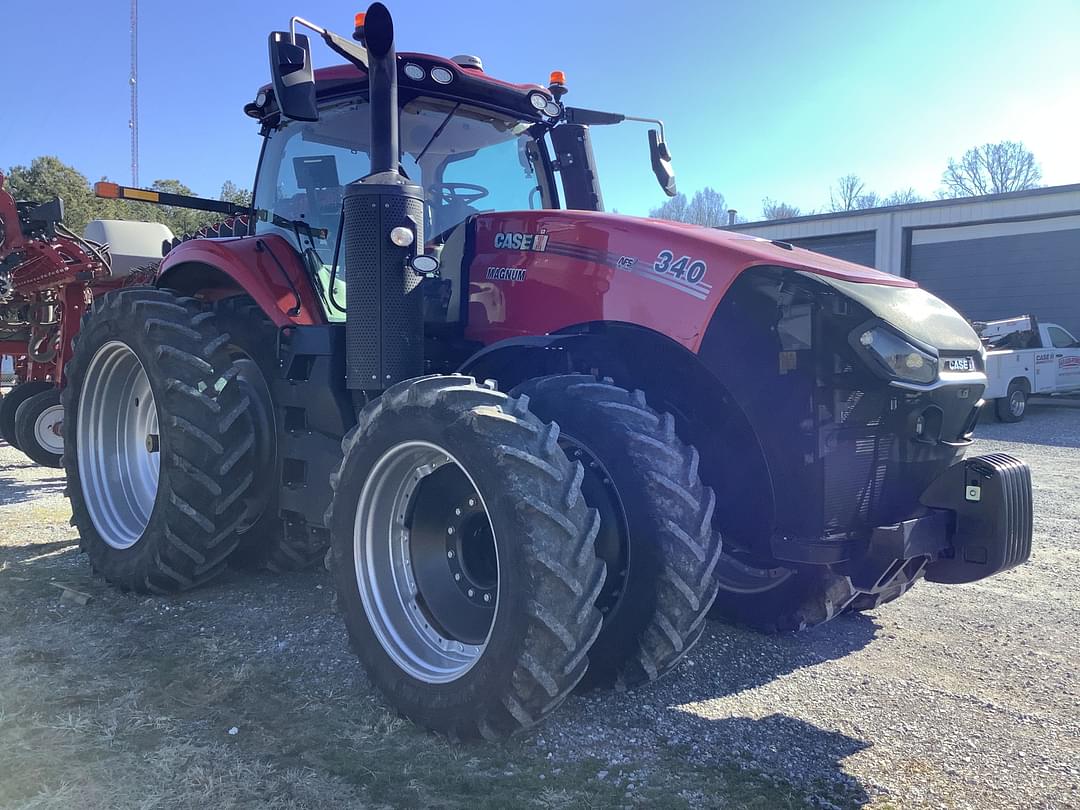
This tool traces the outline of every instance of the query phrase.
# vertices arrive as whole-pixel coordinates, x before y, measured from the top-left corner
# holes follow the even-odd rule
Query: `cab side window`
[[[1053,347],[1058,348],[1067,348],[1075,346],[1076,342],[1074,337],[1062,328],[1054,326],[1048,326],[1048,334]]]

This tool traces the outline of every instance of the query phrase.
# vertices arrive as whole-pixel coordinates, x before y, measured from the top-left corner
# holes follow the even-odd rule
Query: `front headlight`
[[[881,327],[874,327],[861,333],[859,342],[875,360],[884,366],[884,370],[893,376],[906,381],[926,384],[934,382],[937,376],[937,358],[914,346],[891,331]]]

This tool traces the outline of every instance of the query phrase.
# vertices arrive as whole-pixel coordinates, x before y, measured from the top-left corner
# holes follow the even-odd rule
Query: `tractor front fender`
[[[316,291],[300,256],[288,241],[276,234],[237,238],[188,240],[171,250],[162,263],[156,285],[160,287],[211,300],[241,294],[249,296],[278,327],[294,325],[317,325],[327,323]]]
[[[686,347],[652,329],[628,323],[610,321],[579,324],[552,334],[511,338],[487,346],[467,359],[459,371],[481,379],[494,378],[504,392],[531,378],[555,374],[582,373],[612,377],[619,386],[643,390],[651,407],[674,414],[680,439],[696,446],[701,455],[701,479],[717,491],[717,523],[739,547],[767,553],[775,519],[775,502],[771,473],[760,441],[742,405],[731,393],[727,385]]]

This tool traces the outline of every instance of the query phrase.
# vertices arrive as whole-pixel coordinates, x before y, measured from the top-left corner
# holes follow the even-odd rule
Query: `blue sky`
[[[681,191],[712,185],[749,219],[757,219],[765,196],[811,209],[827,204],[829,184],[853,171],[882,195],[907,185],[931,197],[947,160],[976,144],[1004,139],[1022,140],[1035,152],[1048,185],[1080,182],[1080,9],[1077,0],[987,0],[836,2],[667,2],[560,0],[544,3],[390,0],[400,49],[443,54],[481,54],[488,72],[508,80],[543,82],[555,67],[568,74],[568,103],[665,119]],[[257,2],[142,0],[140,12],[140,175],[143,183],[174,176],[202,194],[215,195],[226,178],[250,188],[259,148],[256,126],[240,109],[267,79],[266,35],[295,13],[347,34],[360,3],[265,0]],[[4,64],[17,67],[0,116],[0,166],[25,163],[38,154],[55,154],[90,177],[129,181],[127,0],[33,2],[6,0],[4,29]],[[628,124],[593,131],[608,208],[639,215],[664,200],[649,170],[645,126]],[[317,67],[338,59],[318,44]]]

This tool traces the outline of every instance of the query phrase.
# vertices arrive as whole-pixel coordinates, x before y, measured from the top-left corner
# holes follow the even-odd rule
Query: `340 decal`
[[[697,284],[703,280],[707,271],[707,266],[705,262],[699,259],[693,259],[689,256],[684,255],[676,259],[673,252],[667,249],[660,251],[653,265],[653,270],[658,273],[671,275],[679,279],[684,280],[692,284]]]

